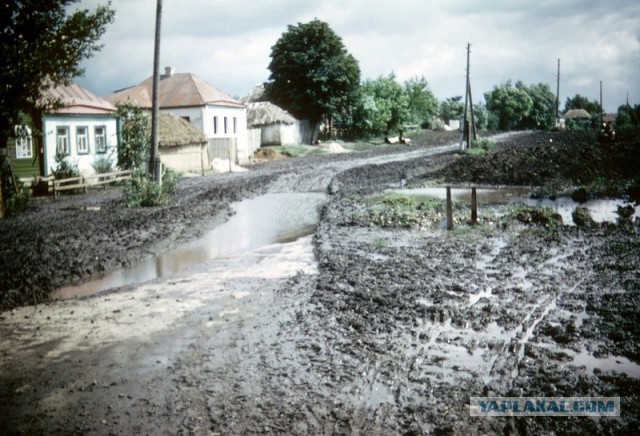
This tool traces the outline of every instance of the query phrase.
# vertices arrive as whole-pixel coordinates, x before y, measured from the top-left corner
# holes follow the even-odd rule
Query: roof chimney
[[[175,68],[170,66],[166,66],[168,67],[165,67],[165,74],[161,75],[160,79],[163,79],[172,77],[175,73]]]

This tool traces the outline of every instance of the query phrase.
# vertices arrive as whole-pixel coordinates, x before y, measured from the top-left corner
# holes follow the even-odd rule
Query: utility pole
[[[599,121],[600,126],[602,125],[603,121],[603,84],[601,79],[600,84],[600,117]]]
[[[470,61],[470,43],[468,43],[467,48],[467,63],[466,74],[465,95],[465,99],[463,121],[463,137],[460,146],[461,150],[465,149],[463,145],[466,141],[467,148],[470,148],[469,134],[469,130],[467,110],[468,103],[469,99],[470,79],[470,71],[469,67]]]
[[[157,0],[155,39],[154,52],[153,80],[152,99],[152,121],[151,134],[152,140],[149,163],[149,175],[154,181],[159,182],[161,178],[159,162],[158,147],[159,137],[158,133],[159,119],[159,76],[160,46],[161,26],[162,0]]]
[[[560,117],[559,106],[560,102],[559,98],[560,86],[560,58],[558,58],[557,67],[557,82],[556,103],[556,122],[557,124]]]

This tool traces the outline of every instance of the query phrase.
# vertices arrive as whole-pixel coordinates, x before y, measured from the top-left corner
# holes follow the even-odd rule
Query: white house
[[[45,110],[43,117],[43,133],[44,137],[43,156],[44,176],[49,176],[57,166],[55,159],[57,152],[62,152],[66,157],[67,162],[76,165],[82,174],[87,175],[95,173],[92,164],[101,158],[109,159],[114,163],[118,141],[118,121],[115,113],[116,109],[112,104],[98,97],[74,83],[67,86],[59,86],[47,91],[45,98],[58,100],[63,106],[50,110]]]
[[[249,154],[247,136],[247,118],[245,106],[227,94],[190,73],[175,73],[173,68],[167,67],[159,82],[159,102],[160,110],[185,119],[202,131],[209,140],[210,144],[225,143],[236,144],[238,161],[245,162],[249,160]],[[152,108],[152,94],[153,78],[150,77],[137,85],[117,91],[104,98],[113,104],[128,102],[148,109]]]

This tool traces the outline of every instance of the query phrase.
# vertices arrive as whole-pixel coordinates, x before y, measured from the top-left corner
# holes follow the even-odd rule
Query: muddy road
[[[601,176],[617,180],[618,195],[632,196],[639,148],[637,136],[631,137],[614,153],[601,152],[588,135],[566,134],[523,134],[502,138],[496,156],[463,157],[450,153],[456,146],[398,148],[356,156],[335,156],[261,165],[246,173],[182,181],[176,205],[143,211],[121,211],[117,189],[96,195],[69,197],[58,203],[42,201],[20,220],[0,222],[2,233],[42,242],[33,248],[45,257],[43,278],[26,279],[35,267],[17,267],[35,256],[26,250],[14,253],[14,278],[2,277],[6,310],[1,313],[0,424],[1,434],[242,434],[265,433],[322,434],[453,434],[486,433],[533,434],[556,432],[628,434],[638,430],[640,411],[640,331],[637,323],[640,286],[640,242],[634,219],[578,227],[539,219],[506,205],[480,204],[480,226],[466,226],[467,208],[456,207],[456,230],[440,229],[441,207],[415,209],[410,216],[378,198],[390,189],[423,187],[455,182],[530,186],[537,194],[582,186],[589,196],[614,187],[591,182]],[[135,263],[141,257],[193,239],[232,216],[231,201],[266,193],[329,192],[313,233],[285,243],[275,243],[193,265],[173,275],[87,297],[15,307],[18,301],[41,300],[49,275],[57,288],[80,282],[98,271]],[[620,396],[621,418],[470,418],[469,396]],[[619,160],[596,165],[617,152]],[[571,165],[583,158],[583,172]],[[95,258],[97,250],[106,255],[99,263]],[[83,243],[83,230],[94,230]],[[34,292],[23,283],[32,279]]]

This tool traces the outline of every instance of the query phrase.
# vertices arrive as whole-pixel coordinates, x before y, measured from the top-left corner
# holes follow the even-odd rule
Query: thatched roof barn
[[[183,172],[199,172],[203,173],[208,163],[208,141],[204,133],[196,127],[184,119],[168,113],[161,112],[159,117],[158,130],[159,142],[158,142],[160,158],[164,165],[176,171]],[[148,117],[150,127],[151,121],[151,116]]]
[[[584,109],[569,109],[565,114],[565,119],[570,120],[574,119],[574,120],[578,119],[589,120],[591,119],[591,115]]]
[[[247,122],[249,127],[260,127],[277,124],[284,124],[289,125],[297,123],[297,119],[284,110],[270,102],[255,102],[253,103],[249,103],[247,109]]]
[[[159,147],[179,147],[189,145],[203,145],[207,143],[207,139],[202,131],[184,119],[175,116],[168,113],[161,112],[158,125]]]

